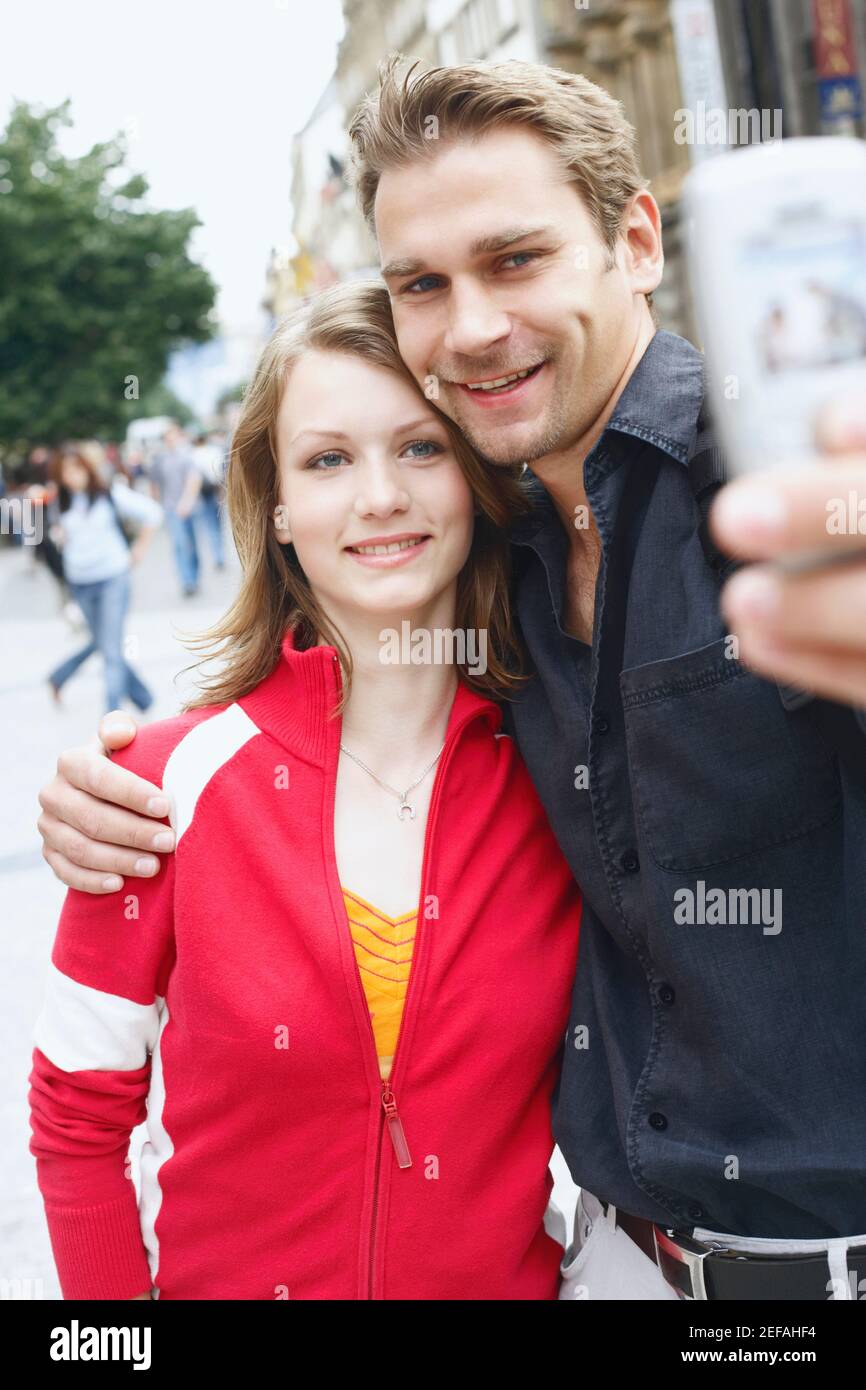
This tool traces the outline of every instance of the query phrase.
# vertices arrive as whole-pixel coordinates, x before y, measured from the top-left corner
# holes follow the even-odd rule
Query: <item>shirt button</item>
[[[594,731],[599,734],[604,734],[608,732],[610,727],[608,719],[603,715],[599,715],[594,719],[593,726]]]
[[[675,999],[675,990],[667,983],[660,985],[658,992],[658,998],[660,1003],[666,1006],[672,1005]]]
[[[648,1121],[651,1127],[658,1131],[662,1131],[667,1128],[668,1122],[664,1114],[657,1112],[653,1112],[648,1116]]]
[[[637,853],[631,848],[621,856],[620,864],[624,872],[629,873],[637,872],[639,868],[639,859]]]

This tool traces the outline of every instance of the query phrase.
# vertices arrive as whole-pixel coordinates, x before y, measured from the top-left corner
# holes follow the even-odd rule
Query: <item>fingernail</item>
[[[775,616],[779,607],[781,596],[780,586],[774,578],[764,573],[743,573],[733,577],[730,583],[729,601],[738,616],[758,620],[766,620]]]
[[[122,879],[117,876],[108,876],[103,881],[103,888],[109,891],[118,891],[122,886]]]
[[[152,841],[152,848],[158,851],[166,851],[173,849],[174,839],[173,834],[168,831],[163,831],[156,835]]]
[[[131,723],[127,720],[119,718],[111,719],[107,717],[104,722],[104,727],[107,732],[116,732],[133,733],[133,727]]]
[[[725,525],[732,530],[737,529],[753,535],[773,536],[782,531],[788,518],[788,507],[785,499],[776,492],[760,489],[742,487],[720,494],[717,505]]]
[[[159,867],[159,861],[151,858],[139,858],[135,863],[135,870],[138,875],[150,875],[155,873]]]
[[[170,806],[168,799],[164,797],[155,797],[148,800],[146,809],[149,815],[157,817],[164,817],[169,814]]]

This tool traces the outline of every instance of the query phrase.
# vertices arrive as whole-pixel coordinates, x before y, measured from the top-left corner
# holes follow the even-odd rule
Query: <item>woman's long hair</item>
[[[291,544],[279,544],[271,519],[279,503],[276,437],[276,419],[291,367],[308,350],[345,353],[394,372],[423,394],[400,357],[387,289],[379,281],[355,281],[332,286],[289,316],[276,330],[257,363],[233,437],[226,479],[226,506],[243,573],[238,595],[226,614],[210,629],[185,643],[193,651],[204,652],[192,669],[218,658],[219,671],[199,679],[201,693],[184,705],[185,709],[232,702],[252,690],[275,668],[287,629],[292,629],[297,650],[305,650],[321,640],[336,647],[343,669],[343,695],[333,713],[342,711],[351,686],[352,659],[344,639],[319,606]],[[491,698],[502,697],[526,683],[520,644],[512,631],[508,589],[509,551],[504,529],[530,507],[519,481],[522,465],[499,467],[485,464],[449,419],[441,416],[478,508],[471,550],[457,580],[455,629],[487,632],[487,669],[482,675],[458,663],[463,682]]]
[[[52,454],[49,466],[49,476],[57,488],[58,502],[61,513],[67,511],[72,503],[72,493],[62,480],[62,466],[64,458],[71,456],[88,472],[88,484],[86,490],[89,506],[98,497],[107,495],[109,490],[106,479],[107,459],[101,445],[94,441],[71,441],[59,446]]]

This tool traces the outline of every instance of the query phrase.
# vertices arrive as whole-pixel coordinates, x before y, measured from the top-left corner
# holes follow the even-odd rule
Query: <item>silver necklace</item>
[[[400,799],[400,805],[397,812],[399,820],[406,820],[405,811],[409,813],[409,819],[416,819],[416,809],[407,801],[408,793],[420,783],[433,767],[440,756],[445,746],[445,741],[436,756],[420,776],[401,792],[381,780],[372,770],[347,748],[341,742],[339,747],[376,781],[381,786]]]

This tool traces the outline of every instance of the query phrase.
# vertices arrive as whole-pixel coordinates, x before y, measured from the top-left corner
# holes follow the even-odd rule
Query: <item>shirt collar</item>
[[[703,354],[684,338],[665,330],[658,330],[654,335],[623,390],[605,429],[629,434],[654,444],[685,465],[695,442],[697,421],[705,388],[705,360]]]
[[[685,339],[667,330],[657,330],[631,374],[595,447],[601,444],[608,432],[618,432],[655,445],[683,466],[687,464],[697,436],[697,421],[706,387],[704,355]],[[520,544],[535,537],[541,528],[553,522],[561,529],[561,523],[549,493],[528,466],[520,482],[532,504],[532,511],[515,523],[509,532],[509,540]]]

